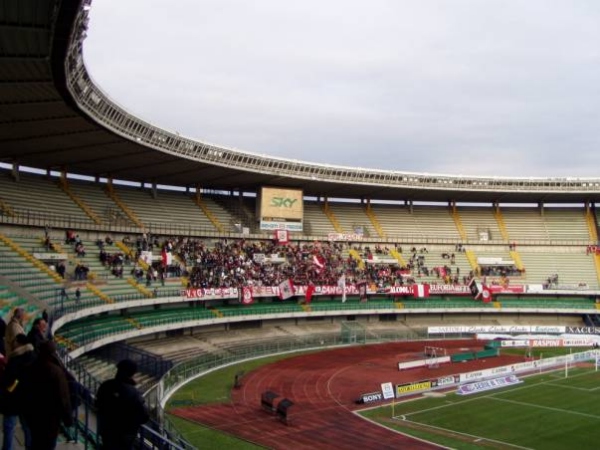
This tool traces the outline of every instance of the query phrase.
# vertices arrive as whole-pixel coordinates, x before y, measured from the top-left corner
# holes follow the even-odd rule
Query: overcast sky
[[[96,83],[117,103],[149,122],[188,137],[246,151],[320,163],[430,173],[532,177],[600,177],[600,0],[233,0],[93,0],[90,27],[84,49],[86,65]]]

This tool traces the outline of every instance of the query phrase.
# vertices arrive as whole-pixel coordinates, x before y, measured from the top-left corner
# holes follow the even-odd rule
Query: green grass
[[[187,420],[174,416],[170,416],[171,421],[187,442],[195,446],[196,448],[206,450],[210,449],[247,450],[255,450],[264,448],[226,434],[215,431],[209,428]]]
[[[597,440],[600,421],[600,373],[587,369],[571,369],[567,379],[562,371],[526,378],[525,383],[510,388],[468,396],[448,395],[438,398],[427,397],[416,401],[397,403],[393,406],[362,411],[364,416],[405,433],[460,450],[483,448],[519,448],[554,450],[572,449],[583,450],[596,450],[599,446]]]

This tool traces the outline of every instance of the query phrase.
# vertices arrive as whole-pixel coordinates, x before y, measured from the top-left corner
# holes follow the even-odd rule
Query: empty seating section
[[[97,183],[87,182],[79,180],[69,180],[69,184],[70,190],[82,200],[100,219],[104,223],[121,227],[132,227],[134,225],[127,216],[104,191],[106,185]]]
[[[60,286],[48,273],[42,271],[6,245],[0,241],[0,273],[5,279],[0,298],[2,310],[1,314],[5,317],[16,307],[23,307],[30,317],[40,312],[46,305],[50,305],[56,296]],[[29,252],[40,251],[40,239],[35,237],[24,237],[22,238],[15,238],[11,240]]]
[[[199,337],[185,336],[175,336],[171,337],[160,337],[160,339],[155,339],[139,342],[135,344],[136,347],[148,352],[164,358],[171,361],[176,364],[214,351],[214,346],[209,344]]]
[[[544,211],[544,218],[547,230],[550,240],[557,241],[581,241],[586,242],[590,241],[590,236],[586,220],[584,209],[578,209],[562,208],[559,210],[554,210],[548,209]]]
[[[418,228],[415,217],[407,207],[397,205],[371,204],[371,208],[378,220],[381,227],[388,238],[392,238],[396,237],[406,239],[414,239],[417,241],[425,237]]]
[[[194,203],[190,193],[160,190],[155,199],[152,195],[150,190],[123,186],[114,186],[115,190],[122,202],[130,208],[147,229],[157,233],[169,231],[170,227],[175,230],[179,229],[180,233],[186,230],[196,233],[217,231],[215,226],[198,205]],[[230,224],[234,221],[233,217],[223,208],[208,197],[203,197],[202,200],[210,212],[224,228],[225,231],[230,231]]]
[[[521,246],[519,252],[526,269],[527,282],[531,284],[543,284],[548,283],[548,279],[558,274],[558,279],[555,285],[576,287],[582,284],[582,288],[586,286],[590,289],[598,289],[599,287],[593,256],[587,255],[584,247],[570,247],[564,246],[542,247]]]
[[[519,243],[525,241],[548,241],[550,238],[544,218],[540,213],[539,209],[527,208],[502,208],[501,212],[506,226],[510,241]]]
[[[314,202],[305,202],[304,207],[304,213],[305,233],[315,236],[326,236],[330,233],[335,233],[336,231],[334,227],[325,214],[322,209],[322,205]]]
[[[178,223],[187,224],[207,230],[213,230],[214,228],[208,219],[189,197],[181,193],[172,194],[161,190],[157,198],[153,198],[149,189],[144,189],[121,186],[114,186],[114,190],[123,203],[127,205],[144,225],[147,229],[151,229],[153,224],[157,225]]]
[[[378,235],[372,225],[370,220],[365,213],[364,209],[365,205],[354,204],[334,203],[330,203],[329,207],[337,219],[344,233],[361,233],[370,238],[377,239]]]
[[[0,171],[0,188],[1,196],[16,214],[21,215],[25,212],[48,216],[63,220],[74,219],[78,222],[91,226],[93,222],[77,204],[64,192],[60,188],[56,177],[47,178],[22,172],[19,181],[14,181],[6,171]]]
[[[461,238],[454,221],[447,207],[428,206],[413,206],[413,212],[418,229],[426,236],[431,239],[437,240],[442,239],[448,239],[456,242],[461,240]]]
[[[216,218],[220,217],[219,221],[226,231],[232,230],[233,232],[238,227],[247,227],[251,233],[259,233],[256,215],[256,203],[254,198],[243,198],[241,199],[237,196],[232,196],[213,194],[202,194],[203,201],[212,201],[225,212],[230,218],[215,210],[214,214]]]
[[[226,208],[214,200],[213,196],[206,195],[205,197],[204,194],[201,198],[210,213],[218,222],[223,228],[224,232],[233,232],[233,224],[237,223],[238,221],[235,214],[230,213]],[[214,231],[218,231],[212,223],[211,224],[211,229]]]
[[[467,240],[474,242],[486,240],[493,241],[503,241],[501,230],[500,230],[492,208],[473,207],[469,208],[461,206],[458,210],[460,219],[467,236]]]

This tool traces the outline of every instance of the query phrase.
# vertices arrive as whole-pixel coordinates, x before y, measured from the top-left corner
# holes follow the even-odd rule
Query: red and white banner
[[[495,285],[488,285],[487,287],[492,294],[520,294],[525,293],[526,290],[524,285],[505,286]]]
[[[314,284],[309,284],[306,290],[305,297],[305,301],[306,303],[310,303],[312,299],[312,297],[316,289]]]
[[[315,254],[314,256],[313,254],[313,263],[317,272],[319,273],[323,270],[325,266],[325,262],[324,258],[320,255]]]
[[[277,243],[283,245],[289,243],[289,231],[287,230],[275,230],[274,235],[275,233],[275,239]]]
[[[278,289],[279,287],[279,297],[282,301],[291,297],[295,294],[294,286],[291,280],[289,279],[286,280],[279,284]]]
[[[366,283],[362,290],[363,295],[377,294],[423,298],[442,295],[457,295],[461,296],[470,295],[470,288],[465,285],[456,285],[416,284],[390,287],[382,289],[372,290]],[[360,295],[359,285],[347,284],[345,277],[341,276],[337,281],[336,285],[315,285],[312,296],[339,296],[350,295],[355,296]],[[300,296],[306,295],[309,285],[294,285],[289,279],[277,286],[252,286],[253,297],[281,297],[281,287],[292,285],[291,289],[285,288],[287,292],[292,292],[287,298],[295,295]],[[196,288],[182,290],[182,296],[187,299],[200,298],[238,298],[238,288]],[[524,286],[510,286],[506,288],[499,286],[485,286],[492,296],[505,293],[509,294],[524,293]],[[482,299],[482,291],[477,298]]]
[[[253,290],[251,286],[244,286],[241,291],[242,295],[241,296],[241,303],[245,305],[248,305],[254,303]]]
[[[165,248],[164,248],[161,253],[161,257],[163,266],[167,266],[171,264],[172,262],[172,254]]]
[[[429,297],[430,289],[429,291],[430,288],[428,284],[417,284],[413,285],[413,293],[414,297],[423,298]]]
[[[358,241],[363,239],[363,235],[359,234],[355,234],[335,233],[329,233],[328,236],[328,240],[331,241]]]
[[[193,288],[191,289],[186,289],[182,291],[182,296],[187,299],[201,298],[206,297],[233,298],[237,298],[238,294],[237,288]]]

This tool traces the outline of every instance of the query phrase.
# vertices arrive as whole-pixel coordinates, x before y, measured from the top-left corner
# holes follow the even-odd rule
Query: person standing
[[[30,431],[23,417],[23,413],[25,404],[24,397],[24,382],[36,358],[36,354],[32,345],[25,334],[20,334],[16,336],[15,344],[15,348],[9,356],[8,361],[0,382],[0,387],[3,399],[1,411],[3,415],[3,443],[2,450],[12,450],[14,442],[14,434],[18,418],[20,420],[25,442],[25,449],[31,449],[31,436]]]
[[[30,342],[33,346],[36,352],[39,351],[40,345],[48,340],[47,337],[47,321],[42,318],[36,318],[33,323],[32,327],[27,336]]]
[[[144,400],[137,388],[133,377],[137,370],[137,365],[133,360],[125,359],[117,363],[117,372],[115,378],[106,381],[101,384],[96,395],[96,400],[98,427],[98,433],[102,440],[102,450],[131,450],[141,425],[148,421],[149,417]]]
[[[23,308],[18,307],[14,309],[13,314],[7,326],[5,338],[5,347],[6,355],[10,355],[15,348],[15,344],[16,336],[20,334],[26,334],[23,327],[23,323],[25,316],[25,312]]]
[[[23,414],[25,421],[31,432],[31,450],[55,450],[61,423],[66,427],[72,426],[73,420],[68,383],[65,371],[56,353],[56,345],[54,341],[46,341],[41,343],[38,352],[37,360],[33,363],[24,380],[24,410]]]
[[[6,352],[5,345],[5,337],[6,333],[7,325],[3,318],[4,317],[0,317],[0,353],[5,356],[7,357],[8,356]]]

